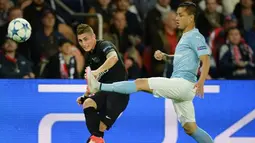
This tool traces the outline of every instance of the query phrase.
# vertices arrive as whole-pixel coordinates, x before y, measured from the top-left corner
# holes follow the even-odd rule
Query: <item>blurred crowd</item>
[[[82,23],[89,24],[94,30],[97,35],[98,31],[98,19],[95,17],[76,17],[71,15],[61,8],[56,5],[53,0],[0,0],[0,43],[1,47],[0,52],[0,78],[37,78],[72,79],[83,78],[84,70],[86,63],[84,56],[86,54],[78,45],[75,33],[77,24]],[[191,0],[80,0],[63,0],[61,1],[75,12],[92,13],[100,13],[103,18],[103,39],[111,41],[116,47],[121,54],[130,79],[141,77],[161,76],[170,77],[173,69],[172,64],[173,58],[166,61],[158,61],[154,59],[153,54],[156,50],[160,50],[168,54],[174,54],[176,46],[182,34],[176,27],[176,8],[182,2]],[[211,68],[208,79],[254,79],[255,75],[254,55],[255,47],[255,0],[193,0],[196,3],[199,9],[197,17],[196,26],[204,36],[212,51],[211,62]],[[6,38],[8,24],[12,19],[22,17],[30,22],[32,29],[32,34],[30,39],[23,43],[18,43]]]

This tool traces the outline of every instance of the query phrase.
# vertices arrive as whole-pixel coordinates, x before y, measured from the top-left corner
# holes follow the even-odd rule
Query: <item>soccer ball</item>
[[[13,20],[9,23],[8,28],[8,32],[7,37],[8,37],[15,41],[19,43],[27,41],[30,38],[32,30],[30,23],[26,20],[22,18],[17,18]]]

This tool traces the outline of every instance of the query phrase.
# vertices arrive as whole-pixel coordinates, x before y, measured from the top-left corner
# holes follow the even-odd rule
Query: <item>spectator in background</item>
[[[131,3],[135,5],[135,6],[138,10],[142,19],[144,19],[146,16],[149,10],[150,10],[154,7],[158,0],[131,0]]]
[[[100,13],[102,15],[103,19],[104,22],[106,23],[110,23],[111,17],[113,13],[113,8],[111,4],[111,0],[97,0],[96,4],[90,7],[92,8],[89,9],[89,13]]]
[[[110,23],[111,18],[113,13],[113,8],[111,4],[111,0],[97,0],[95,4],[91,6],[90,10],[89,8],[89,13],[100,13],[102,15],[103,19],[103,31],[108,31],[108,30]],[[96,34],[98,33],[98,22],[96,18],[92,17],[91,17],[87,19],[87,23],[92,27]]]
[[[129,6],[128,11],[130,11],[130,12],[135,14],[137,18],[137,19],[139,22],[140,23],[144,22],[142,21],[141,12],[140,12],[138,8],[137,10],[137,7],[132,0],[129,0]]]
[[[54,12],[52,10],[48,9],[46,10],[44,10],[42,14],[42,19],[41,19],[43,26],[41,29],[36,32],[35,40],[35,44],[34,48],[31,49],[33,54],[32,53],[32,58],[36,65],[40,67],[37,67],[36,69],[38,77],[39,76],[43,73],[44,68],[47,63],[49,58],[54,55],[58,52],[58,45],[59,39],[65,38],[64,37],[61,33],[60,34],[56,28],[56,23],[55,25],[56,20],[56,16]]]
[[[31,4],[33,0],[17,0],[16,3],[17,7],[18,6],[23,10],[24,9]]]
[[[8,16],[8,22],[2,26],[0,28],[1,33],[0,34],[0,45],[1,45],[5,42],[5,38],[7,34],[7,31],[9,23],[10,22],[14,19],[18,18],[22,18],[23,16],[23,12],[21,8],[19,7],[13,7],[9,9]],[[31,59],[31,55],[30,48],[32,48],[32,46],[28,41],[31,41],[29,40],[27,41],[22,43],[17,43],[19,48],[18,47],[17,52],[32,62]]]
[[[0,52],[0,78],[33,78],[35,77],[32,71],[32,66],[30,62],[24,57],[18,53],[16,51],[18,47],[17,43],[14,41],[10,39],[6,39],[4,45],[3,43],[3,48]]]
[[[220,70],[224,77],[228,79],[249,79],[254,78],[254,74],[255,66],[253,62],[253,54],[252,50],[245,42],[241,36],[240,30],[236,28],[230,28],[226,34],[227,34],[227,44],[223,45],[220,49]]]
[[[228,15],[232,14],[234,11],[236,4],[240,2],[240,0],[222,0],[223,13],[225,16]]]
[[[171,0],[158,0],[157,3],[154,8],[149,11],[146,17],[145,22],[145,41],[146,45],[151,45],[151,42],[154,38],[154,34],[155,36],[158,31],[158,30],[162,30],[164,26],[163,27],[162,16],[164,15],[171,11],[171,9],[170,4]]]
[[[255,19],[253,23],[253,28],[246,33],[245,35],[245,39],[249,46],[252,46],[250,47],[254,50],[252,51],[255,52]]]
[[[201,11],[205,11],[207,7],[207,0],[196,0],[200,2],[198,4]],[[215,1],[217,4],[215,10],[216,8],[216,12],[221,13],[223,12],[223,8],[221,4],[221,0],[215,0]],[[193,0],[189,0],[191,1]]]
[[[116,47],[118,51],[122,54],[127,70],[129,70],[129,74],[130,78],[134,78],[141,74],[139,74],[139,70],[142,66],[142,63],[140,55],[136,48],[136,38],[130,33],[129,28],[127,25],[126,16],[125,18],[125,13],[121,12],[122,11],[118,11],[114,13],[113,18],[113,25],[111,25],[111,30],[110,35],[107,36],[109,37],[104,37],[105,40],[108,40],[112,42]],[[128,62],[125,61],[128,60]]]
[[[5,42],[5,38],[7,35],[7,31],[9,23],[10,22],[14,19],[17,18],[21,18],[23,17],[23,13],[21,9],[18,7],[13,7],[11,8],[10,8],[7,14],[7,19],[6,23],[1,26],[0,27],[0,46]]]
[[[252,28],[253,24],[253,22],[255,19],[255,6],[253,4],[253,0],[240,0],[240,1],[236,6],[234,11],[234,15],[237,17],[239,24],[239,29],[246,31],[248,31]]]
[[[198,16],[197,21],[197,27],[202,35],[207,39],[208,39],[210,33],[216,28],[218,28],[222,26],[224,21],[224,17],[220,12],[219,14],[216,10],[218,4],[217,4],[216,0],[205,0],[206,4],[206,8],[205,11],[201,12]]]
[[[13,5],[12,1],[8,0],[0,0],[0,26],[4,25],[8,20],[7,19],[7,15],[9,8],[11,8]]]
[[[155,51],[159,50],[165,53],[169,54],[173,54],[175,53],[175,49],[181,35],[181,34],[178,30],[177,32],[176,17],[176,13],[172,11],[170,11],[162,17],[162,21],[164,25],[164,29],[159,29],[153,39],[151,47],[152,47],[152,53],[155,53]],[[163,76],[163,71],[164,73],[166,63],[164,63],[169,61],[159,61],[155,59],[153,55],[152,55],[151,59],[152,61],[151,65],[153,68],[151,69],[152,73],[152,76]],[[168,72],[166,73],[170,73],[167,76],[171,75],[172,68],[173,67],[168,64]]]
[[[237,27],[238,23],[237,19],[236,19],[235,15],[232,14],[227,16],[226,15],[223,26],[218,28],[214,29],[210,35],[209,40],[209,46],[211,47],[212,51],[213,60],[214,60],[216,65],[215,66],[217,67],[219,63],[218,64],[219,58],[219,50],[222,45],[225,44],[226,40],[226,32],[229,28],[233,28]]]
[[[40,18],[42,17],[43,12],[45,9],[49,9],[51,7],[47,5],[44,0],[33,0],[33,2],[23,10],[24,12],[24,17],[30,24],[33,30],[32,35],[37,32],[37,31],[41,29],[42,25]]]
[[[120,11],[124,13],[125,15],[128,27],[131,34],[136,35],[141,37],[143,36],[143,32],[141,26],[137,17],[136,14],[133,13],[129,11],[130,5],[130,4],[129,0],[116,0],[116,3],[117,11]]]
[[[58,78],[65,79],[71,79],[78,78],[79,76],[76,58],[75,57],[72,53],[72,43],[69,41],[65,39],[60,39],[59,42],[59,52],[53,56],[49,59],[49,63],[46,66],[44,72],[44,78],[49,78],[60,79]]]

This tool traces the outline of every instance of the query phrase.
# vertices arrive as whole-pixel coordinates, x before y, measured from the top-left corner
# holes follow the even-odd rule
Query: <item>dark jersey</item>
[[[108,41],[98,40],[95,47],[92,51],[86,53],[85,57],[86,61],[86,67],[89,66],[90,66],[92,70],[96,70],[97,69],[102,65],[103,65],[107,58],[106,59],[107,54],[113,51],[114,51],[117,53],[118,57],[119,60],[117,62],[113,67],[101,74],[100,73],[99,79],[100,77],[99,81],[105,83],[109,83],[126,80],[128,79],[127,71],[126,70],[123,62],[118,52],[115,47],[112,43]]]

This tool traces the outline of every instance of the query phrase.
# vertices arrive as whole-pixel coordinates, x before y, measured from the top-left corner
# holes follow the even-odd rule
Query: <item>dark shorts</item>
[[[92,99],[96,102],[98,111],[102,122],[107,126],[107,130],[109,130],[119,116],[126,108],[128,104],[129,100],[129,95],[112,92],[99,91],[101,92],[97,92],[94,96],[90,97],[88,97]]]

